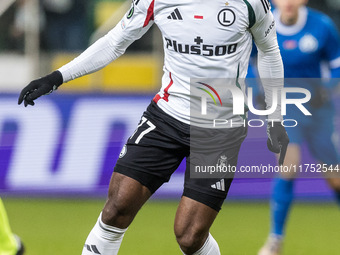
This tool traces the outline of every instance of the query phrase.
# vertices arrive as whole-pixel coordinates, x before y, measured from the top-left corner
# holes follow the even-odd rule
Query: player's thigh
[[[145,202],[163,183],[168,181],[172,173],[178,166],[188,152],[188,146],[180,142],[180,138],[187,135],[182,133],[175,127],[169,124],[170,120],[166,121],[161,118],[159,113],[156,118],[149,108],[142,117],[137,129],[129,138],[124,146],[116,163],[110,184],[108,199],[103,212],[103,220],[109,221],[111,225],[125,227],[129,225],[138,211]]]
[[[163,183],[168,181],[171,175],[181,162],[184,156],[180,144],[177,150],[172,150],[159,146],[155,146],[151,144],[146,145],[148,140],[158,136],[150,133],[145,135],[143,144],[134,144],[130,141],[127,143],[122,155],[117,162],[109,186],[108,199],[104,208],[102,218],[104,223],[125,229],[130,224],[141,207],[148,199]]]
[[[217,215],[219,212],[215,210],[208,206],[190,198],[183,196],[179,204],[176,214],[174,226],[175,234],[177,239],[181,244],[186,242],[192,244],[196,242],[202,242],[197,244],[198,248],[202,246],[209,233],[209,230]]]

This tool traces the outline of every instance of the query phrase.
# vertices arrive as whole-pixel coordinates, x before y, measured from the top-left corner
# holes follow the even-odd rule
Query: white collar
[[[303,6],[299,8],[298,12],[298,19],[296,23],[294,25],[288,26],[282,23],[280,19],[280,13],[278,9],[275,9],[273,12],[274,17],[276,21],[276,28],[278,33],[282,35],[289,36],[295,35],[296,34],[301,31],[306,24],[307,20],[308,12],[307,8],[304,6]]]

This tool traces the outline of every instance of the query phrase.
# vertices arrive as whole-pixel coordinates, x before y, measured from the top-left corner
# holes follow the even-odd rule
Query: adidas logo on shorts
[[[222,191],[225,191],[225,183],[224,179],[221,179],[221,180],[212,185],[211,184],[211,188]]]

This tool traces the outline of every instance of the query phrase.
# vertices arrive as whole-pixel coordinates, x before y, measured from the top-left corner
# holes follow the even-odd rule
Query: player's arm
[[[325,25],[325,37],[326,37],[325,41],[328,42],[324,45],[323,52],[324,58],[329,64],[329,66],[331,74],[331,78],[340,78],[340,37],[339,32],[336,27],[332,20],[328,17],[326,16],[322,16],[322,20]],[[332,87],[338,84],[334,83],[330,83],[329,86]]]
[[[33,81],[22,90],[17,104],[21,104],[24,100],[24,105],[34,105],[34,100],[43,95],[48,94],[57,89],[61,84],[85,75],[98,71],[122,55],[130,44],[134,41],[138,39],[150,28],[153,23],[153,18],[148,11],[150,9],[151,1],[149,0],[134,0],[130,9],[117,25],[103,37],[94,43],[75,59],[48,75]]]
[[[323,27],[323,38],[326,43],[323,44],[323,48],[321,50],[323,59],[328,65],[329,70],[331,79],[318,83],[319,86],[315,86],[315,93],[313,93],[310,103],[314,108],[319,108],[330,101],[331,99],[332,90],[339,85],[340,81],[340,38],[339,33],[335,25],[331,19],[327,15],[322,15],[319,22]]]
[[[254,4],[252,5],[255,18],[250,30],[252,34],[258,50],[258,71],[265,94],[265,99],[268,110],[269,110],[274,102],[273,95],[277,95],[277,106],[274,112],[268,116],[268,126],[267,130],[268,138],[267,144],[270,151],[277,153],[280,153],[279,164],[283,164],[286,151],[289,141],[287,133],[281,123],[283,118],[281,114],[281,91],[283,87],[284,73],[282,60],[277,40],[274,18],[270,10],[269,5],[262,4],[263,1],[253,1]]]

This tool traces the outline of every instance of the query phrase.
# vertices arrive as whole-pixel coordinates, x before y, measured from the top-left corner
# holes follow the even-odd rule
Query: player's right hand
[[[34,106],[34,101],[38,98],[43,95],[49,94],[55,90],[63,83],[63,79],[62,74],[58,71],[54,71],[54,72],[48,75],[33,81],[28,84],[21,92],[18,101],[19,106],[23,101],[26,108],[28,104]]]
[[[289,142],[289,138],[284,127],[285,126],[282,126],[281,122],[274,122],[272,123],[268,123],[267,130],[268,137],[267,144],[268,149],[272,152],[276,153],[280,153],[279,160],[279,165],[283,165],[287,149]]]

